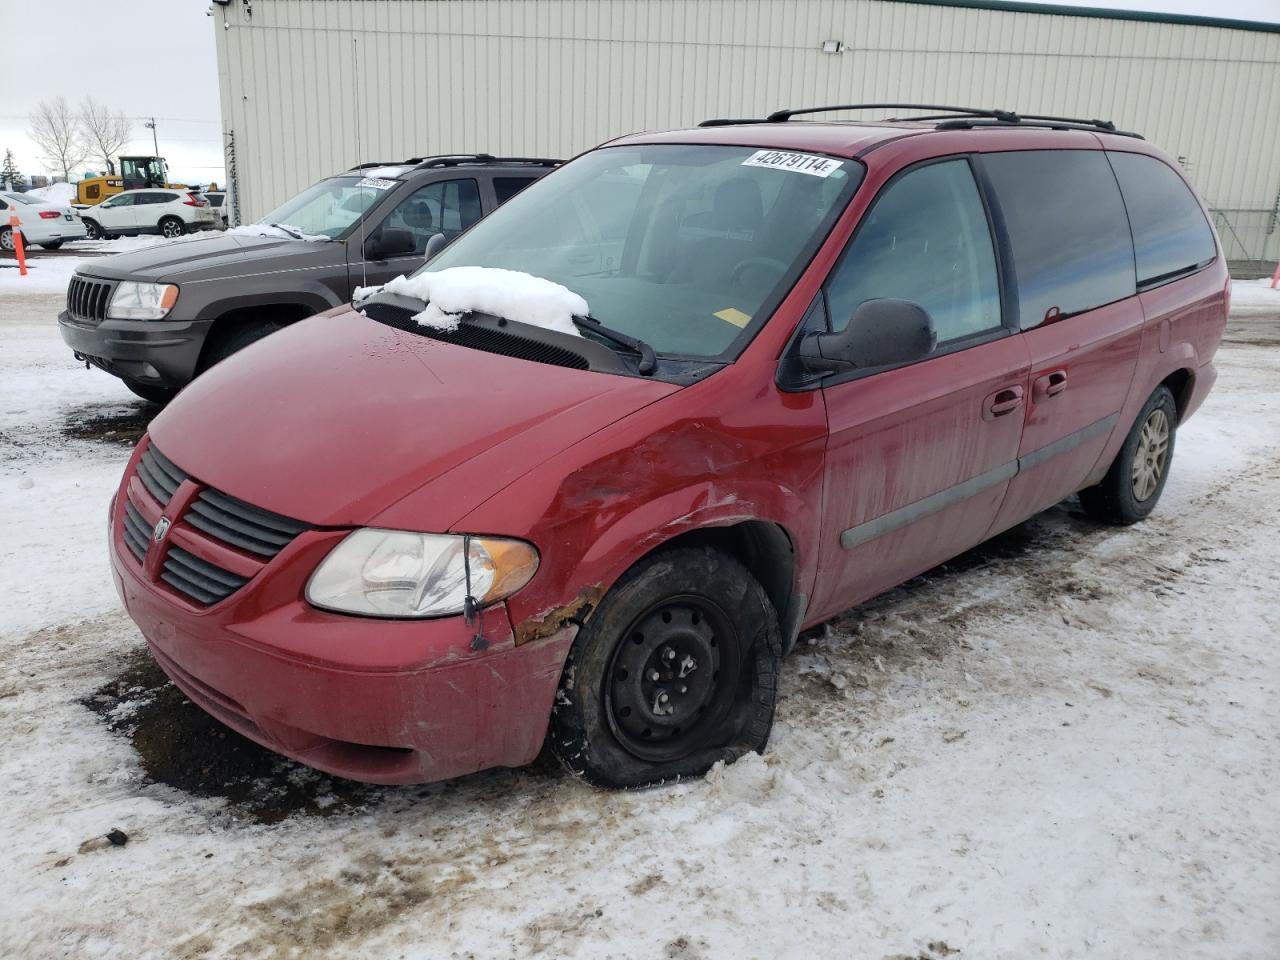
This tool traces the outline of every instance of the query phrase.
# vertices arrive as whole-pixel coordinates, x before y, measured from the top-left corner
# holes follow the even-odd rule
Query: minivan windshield
[[[361,216],[380,199],[386,189],[395,183],[388,181],[378,181],[372,186],[367,178],[350,176],[329,178],[313,185],[287,201],[260,220],[264,224],[285,224],[308,235],[339,238],[358,222]]]
[[[496,267],[524,272],[559,283],[586,298],[593,320],[648,343],[659,355],[701,359],[722,357],[739,351],[787,293],[823,241],[861,179],[862,167],[857,162],[816,155],[735,146],[662,144],[604,148],[582,156],[517,195],[435,257],[424,272],[462,266]]]

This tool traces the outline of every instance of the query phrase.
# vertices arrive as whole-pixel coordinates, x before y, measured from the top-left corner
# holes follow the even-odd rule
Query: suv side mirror
[[[426,245],[424,253],[424,260],[428,262],[432,259],[448,245],[448,240],[444,233],[436,233],[430,237]]]
[[[864,302],[855,310],[847,327],[839,332],[807,334],[799,344],[799,358],[805,370],[812,374],[836,373],[856,368],[871,368],[907,363],[927,357],[936,348],[937,334],[933,320],[926,310],[915,302],[898,299],[877,299]]]
[[[365,249],[365,258],[371,260],[383,260],[394,257],[411,255],[416,252],[416,240],[411,231],[391,229],[382,229],[366,240]]]

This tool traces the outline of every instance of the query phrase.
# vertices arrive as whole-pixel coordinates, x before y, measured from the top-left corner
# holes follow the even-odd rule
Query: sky
[[[0,57],[0,155],[9,147],[24,174],[50,172],[26,134],[27,118],[40,100],[60,95],[77,104],[87,93],[134,120],[134,138],[126,153],[152,153],[151,131],[142,126],[146,117],[156,117],[160,154],[168,159],[172,176],[187,182],[221,181],[224,176],[213,18],[208,15],[210,0],[46,0],[40,5],[27,0],[0,0],[0,24],[4,24],[5,54]],[[1210,16],[1280,23],[1280,0],[1066,0],[1078,5]],[[90,31],[75,30],[75,24],[92,24]]]

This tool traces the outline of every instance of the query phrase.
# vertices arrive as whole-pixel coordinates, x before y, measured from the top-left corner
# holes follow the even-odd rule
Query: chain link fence
[[[1211,213],[1229,263],[1241,266],[1232,272],[1241,275],[1247,271],[1269,275],[1280,256],[1280,219],[1277,209],[1212,209]]]

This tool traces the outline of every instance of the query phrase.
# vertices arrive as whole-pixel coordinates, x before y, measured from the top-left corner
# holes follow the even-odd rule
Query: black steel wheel
[[[636,787],[703,773],[718,760],[730,761],[765,747],[772,724],[781,641],[776,613],[758,581],[734,558],[710,547],[670,549],[641,561],[618,582],[578,634],[565,666],[552,718],[550,747],[570,771],[602,786]]]

